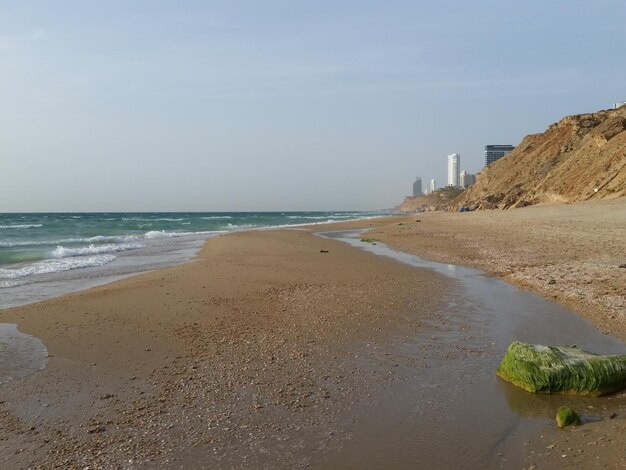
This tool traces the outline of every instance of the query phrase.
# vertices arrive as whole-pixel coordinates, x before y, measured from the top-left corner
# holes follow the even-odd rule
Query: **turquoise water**
[[[380,212],[262,212],[194,213],[179,212],[175,213],[46,213],[0,214],[0,308],[28,303],[102,283],[124,276],[182,262],[190,259],[207,237],[238,230],[296,226],[304,224],[320,224],[385,215]]]

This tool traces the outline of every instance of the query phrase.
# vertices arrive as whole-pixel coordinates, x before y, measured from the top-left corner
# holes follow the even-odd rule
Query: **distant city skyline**
[[[597,111],[625,100],[623,84],[614,77],[626,76],[622,45],[626,40],[626,3],[614,0],[498,2],[491,0],[436,2],[359,2],[355,0],[314,2],[190,1],[178,3],[156,0],[85,2],[62,0],[51,2],[3,2],[0,6],[0,141],[0,211],[169,211],[364,210],[394,207],[406,196],[409,175],[446,182],[445,156],[454,151],[463,155],[462,167],[473,174],[482,168],[484,143],[503,142],[518,145],[526,134],[541,132],[566,115]]]

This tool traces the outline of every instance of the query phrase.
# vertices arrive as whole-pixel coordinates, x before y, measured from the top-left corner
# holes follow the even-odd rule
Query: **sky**
[[[564,116],[610,108],[615,101],[626,101],[625,19],[626,4],[623,0],[431,1],[167,1],[151,0],[63,1],[2,0],[0,10],[0,212],[55,211],[169,211],[368,210],[394,207],[410,194],[416,176],[445,185],[448,153],[461,153],[461,168],[474,173],[482,169],[485,144],[518,144],[526,134],[541,132]]]

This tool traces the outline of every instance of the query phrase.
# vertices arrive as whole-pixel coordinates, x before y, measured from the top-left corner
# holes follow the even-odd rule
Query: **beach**
[[[592,201],[570,204],[545,205],[505,211],[480,211],[465,213],[434,212],[398,219],[396,227],[389,225],[382,230],[371,232],[368,236],[377,238],[399,250],[416,254],[421,257],[442,262],[474,266],[500,277],[513,284],[532,290],[575,311],[589,320],[602,330],[626,339],[626,268],[620,266],[626,265],[626,198],[616,200]],[[423,223],[415,221],[423,218]]]
[[[444,273],[455,265],[475,266],[496,275],[494,289],[509,289],[497,277],[524,288],[521,302],[569,319],[561,306],[526,293],[528,288],[571,309],[619,339],[626,338],[623,316],[625,270],[622,265],[626,203],[619,201],[525,208],[507,212],[435,213],[391,217],[331,225],[322,230],[370,229],[366,236],[401,251],[444,263],[440,271],[414,267],[334,239],[315,236],[322,228],[247,231],[209,238],[194,261],[34,304],[0,311],[0,322],[17,324],[21,331],[40,339],[47,349],[47,366],[38,372],[0,386],[0,466],[16,468],[85,467],[126,468],[364,468],[414,468],[420,464],[435,468],[456,468],[463,461],[495,468],[536,468],[614,466],[623,465],[626,400],[623,395],[578,402],[594,420],[577,429],[557,430],[549,416],[557,400],[544,401],[500,384],[492,372],[504,344],[492,344],[482,303],[469,296],[461,281]],[[491,408],[500,411],[489,419],[502,425],[490,428],[479,421]],[[587,328],[573,314],[568,338]],[[465,455],[449,455],[455,447]]]
[[[400,328],[419,329],[419,325],[389,317],[389,310],[403,312],[407,298],[431,311],[437,295],[417,295],[415,284],[434,294],[445,282],[400,264],[360,255],[357,250],[299,231],[281,232],[250,232],[209,239],[197,262],[141,276],[37,304],[4,311],[1,321],[18,323],[21,330],[43,339],[51,357],[46,368],[23,381],[11,381],[2,388],[2,466],[130,466],[131,460],[161,466],[233,466],[266,464],[290,467],[337,443],[328,424],[350,418],[350,409],[357,400],[367,400],[368,389],[383,387],[393,378],[388,376],[390,358],[381,351],[379,360],[388,366],[370,372],[379,379],[371,387],[363,376],[355,377],[352,357],[381,335],[408,334]],[[292,440],[295,433],[310,452],[299,452]]]

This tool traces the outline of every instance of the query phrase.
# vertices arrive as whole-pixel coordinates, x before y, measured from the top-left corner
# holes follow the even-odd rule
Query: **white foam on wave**
[[[111,242],[116,243],[126,243],[139,241],[141,238],[135,235],[130,235],[108,236],[99,235],[83,239],[79,239],[76,241],[83,241],[99,243]]]
[[[243,229],[256,228],[257,226],[258,225],[250,224],[236,224],[228,223],[227,226],[229,230],[238,230]]]
[[[22,229],[35,228],[39,228],[43,226],[43,224],[18,224],[14,225],[0,225],[0,229]]]
[[[224,219],[232,219],[232,216],[204,216],[206,217],[201,217],[202,219],[207,220]]]
[[[159,231],[150,231],[144,234],[144,238],[149,240],[160,239],[172,238],[192,236],[211,235],[221,232],[217,231],[209,231],[187,232],[167,232],[164,230]]]
[[[138,242],[142,239],[136,235],[105,236],[98,235],[100,236],[96,236],[85,238],[71,238],[52,240],[20,240],[12,242],[0,242],[0,248],[21,247],[34,246],[59,245],[71,243],[129,243]]]
[[[142,222],[167,221],[165,222],[178,222],[184,220],[183,218],[168,218],[164,217],[158,218],[134,217],[131,217],[129,218],[122,218],[123,221]]]
[[[269,230],[283,228],[293,228],[306,226],[319,225],[323,225],[335,223],[339,222],[336,220],[324,220],[322,221],[306,223],[283,224],[271,226],[264,227],[260,227],[259,230]],[[385,215],[371,215],[373,216],[368,216],[343,220],[342,223],[344,222],[361,221],[375,219],[385,217]]]
[[[0,248],[7,248],[25,246],[33,246],[42,244],[42,242],[36,241],[18,241],[16,242],[0,242]]]
[[[138,244],[118,244],[96,245],[92,245],[85,247],[67,248],[61,245],[58,246],[51,254],[56,258],[63,258],[79,256],[104,254],[107,253],[112,253],[141,248],[144,245]]]
[[[359,214],[332,214],[330,215],[311,216],[307,215],[291,215],[286,217],[290,219],[302,219],[321,220],[325,220],[348,219],[354,219],[356,220],[364,217],[359,217]]]
[[[20,268],[10,269],[0,268],[0,279],[13,279],[40,274],[46,274],[59,272],[88,267],[102,266],[116,259],[115,255],[107,254],[100,254],[102,255],[75,257],[45,260],[37,262]]]

